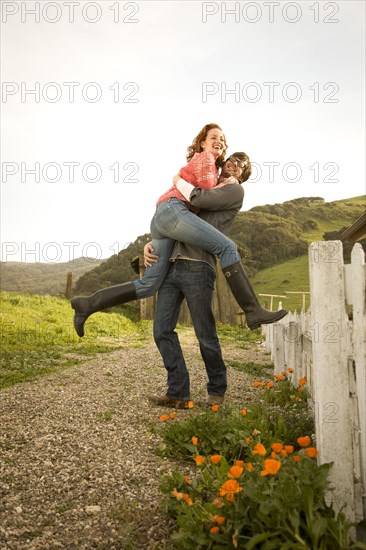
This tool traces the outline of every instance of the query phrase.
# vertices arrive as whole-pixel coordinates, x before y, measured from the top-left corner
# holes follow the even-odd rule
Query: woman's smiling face
[[[216,157],[220,156],[223,152],[225,148],[226,144],[225,137],[221,129],[215,128],[208,131],[207,135],[205,140],[201,142],[201,147],[204,151],[212,153]]]

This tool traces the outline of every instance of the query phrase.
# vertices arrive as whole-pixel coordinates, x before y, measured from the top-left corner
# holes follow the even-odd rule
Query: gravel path
[[[158,488],[161,473],[174,468],[175,464],[158,456],[155,451],[159,441],[158,435],[152,433],[151,426],[159,422],[160,415],[167,410],[152,406],[145,397],[150,393],[165,393],[165,372],[157,349],[152,341],[142,347],[102,354],[77,366],[53,375],[0,391],[0,550],[94,549],[115,550],[169,550],[174,548],[169,538],[173,525],[164,513]],[[204,399],[206,378],[197,343],[191,330],[185,330],[181,339],[191,376],[192,399]],[[268,363],[268,357],[259,345],[245,351],[223,345],[225,361],[237,360]],[[228,400],[243,402],[243,393],[248,390],[244,373],[229,368]],[[176,411],[177,419],[184,418],[188,411]]]

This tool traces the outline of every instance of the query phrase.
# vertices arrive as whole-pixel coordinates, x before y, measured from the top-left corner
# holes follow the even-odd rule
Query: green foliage
[[[273,373],[273,365],[263,364],[258,364],[251,362],[247,363],[243,363],[238,361],[232,361],[228,363],[227,362],[227,366],[236,370],[240,371],[257,376],[264,376],[269,375]]]
[[[307,243],[301,239],[301,229],[295,219],[283,217],[269,213],[251,210],[251,211],[239,213],[234,221],[230,231],[230,236],[235,239],[241,242],[250,250],[252,259],[255,263],[256,269],[262,269],[266,267],[301,255],[305,253],[307,249]]]
[[[366,549],[362,542],[349,542],[351,524],[347,522],[342,511],[337,514],[324,495],[331,495],[328,477],[331,463],[317,467],[310,436],[306,442],[297,439],[311,433],[315,425],[305,425],[300,419],[306,411],[306,390],[299,392],[285,375],[269,387],[264,379],[260,382],[254,400],[243,411],[223,406],[218,409],[199,412],[192,408],[183,422],[174,421],[162,426],[163,445],[160,449],[160,453],[185,460],[186,464],[163,477],[160,488],[166,496],[165,502],[168,513],[176,520],[177,530],[172,536],[177,548],[184,550],[262,549],[266,550],[331,550]],[[287,408],[289,413],[288,424],[285,416],[279,413]],[[299,407],[299,415],[294,414],[295,407]],[[301,400],[294,403],[295,394]],[[293,434],[289,434],[290,423]]]
[[[122,315],[111,313],[98,313],[89,318],[86,324],[86,334],[81,340],[76,334],[73,327],[73,311],[67,299],[47,296],[0,292],[1,314],[1,345],[2,351],[0,375],[0,388],[48,374],[64,367],[76,364],[81,361],[83,356],[139,345],[149,336],[151,323],[146,321],[135,323]]]
[[[86,294],[87,295],[107,286],[118,284],[136,279],[137,275],[132,266],[131,263],[143,250],[144,245],[151,239],[151,234],[144,234],[138,238],[117,254],[114,255],[90,272],[87,273],[78,279],[75,286],[75,295]]]
[[[262,339],[260,333],[260,329],[252,331],[243,330],[240,326],[236,326],[226,325],[221,323],[217,323],[217,331],[220,341],[228,344],[232,344],[239,348],[244,349],[249,349],[253,343],[261,342]]]

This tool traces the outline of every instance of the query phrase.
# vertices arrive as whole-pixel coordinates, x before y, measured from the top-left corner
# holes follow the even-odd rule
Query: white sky
[[[186,1],[81,1],[1,2],[2,128],[2,261],[64,261],[85,255],[107,258],[148,230],[157,198],[170,186],[173,175],[185,164],[185,150],[205,123],[218,122],[226,134],[230,152],[244,150],[259,167],[255,178],[246,182],[243,211],[257,205],[281,202],[303,196],[321,196],[330,201],[365,194],[365,142],[364,91],[365,1],[298,1],[214,2]],[[120,168],[119,182],[114,182],[113,165]],[[39,165],[39,183],[30,171]],[[72,161],[76,163],[74,182],[70,176]],[[72,85],[63,83],[74,83],[74,102],[70,100]],[[39,89],[39,98],[27,91]],[[269,163],[276,163],[272,177]],[[114,100],[119,86],[119,102]]]

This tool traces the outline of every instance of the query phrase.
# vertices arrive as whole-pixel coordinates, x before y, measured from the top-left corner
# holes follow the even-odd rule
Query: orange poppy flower
[[[253,470],[253,464],[251,463],[247,463],[245,466],[246,470],[250,472],[251,471]]]
[[[274,376],[277,380],[282,381],[283,380],[283,376],[281,375],[274,375]]]
[[[280,456],[283,457],[287,457],[288,454],[286,450],[284,449],[280,451]]]
[[[245,441],[248,445],[251,441],[251,438],[250,437],[246,437],[245,440]]]
[[[172,419],[176,418],[175,417],[175,413],[173,412],[172,412],[169,414],[169,418]]]
[[[267,388],[271,389],[269,388],[273,387],[274,383],[272,382],[267,382]]]
[[[304,388],[301,387],[297,388],[297,391],[301,393],[302,391],[303,393],[303,389]]]
[[[292,459],[296,462],[300,462],[301,458],[299,455],[292,455]]]
[[[247,410],[248,409],[245,408],[241,409],[241,414],[244,416],[248,415],[247,414]]]
[[[219,525],[223,525],[225,522],[225,517],[221,516],[217,516],[216,521]]]
[[[254,383],[253,381],[253,387],[257,388],[257,387],[261,386],[261,383],[259,381],[255,381]]]
[[[245,466],[244,465],[244,461],[242,460],[235,460],[235,465],[241,467]]]
[[[293,373],[293,368],[289,368],[287,369],[289,373]]]
[[[317,456],[318,452],[316,448],[314,447],[308,447],[305,451],[306,455],[311,458],[315,458]]]
[[[304,386],[305,385],[307,381],[307,377],[306,376],[302,378],[301,377],[298,381],[298,383],[300,386]]]
[[[171,493],[173,497],[174,497],[178,500],[182,500],[183,498],[183,493],[177,491],[176,489],[177,488],[173,489]]]
[[[218,412],[219,408],[219,405],[218,404],[213,404],[215,405],[212,405],[211,409],[213,410],[211,411]]]
[[[218,526],[215,526],[210,529],[210,533],[214,535],[219,533],[220,529]]]
[[[273,443],[271,446],[272,450],[277,453],[279,453],[283,448],[283,444],[281,443]]]
[[[295,448],[291,445],[286,445],[285,447],[285,451],[289,454],[293,453],[294,449]]]
[[[310,445],[311,441],[310,437],[309,436],[305,436],[303,437],[299,437],[297,440],[298,444],[302,447],[308,447]]]
[[[282,374],[284,376],[286,376],[287,372],[286,374],[286,371],[282,371],[281,375]]]
[[[205,457],[204,457],[200,455],[196,455],[198,456],[194,457],[194,461],[195,461],[197,465],[203,465],[205,462]]]
[[[187,405],[189,409],[195,408],[194,407],[194,402],[192,401],[188,401]]]
[[[193,445],[197,445],[198,443],[198,438],[195,436],[194,435],[191,439],[191,441]]]
[[[261,456],[265,456],[267,451],[266,450],[262,443],[257,443],[255,446],[253,452],[252,450],[252,455],[254,455],[258,454]]]
[[[276,475],[277,473],[281,467],[281,462],[277,460],[270,459],[266,459],[264,462],[264,469],[261,473],[262,476],[269,475]]]
[[[162,422],[166,422],[169,418],[169,416],[165,414],[163,414],[160,418],[160,419]]]
[[[236,493],[243,491],[243,488],[241,487],[236,479],[230,479],[223,483],[220,488],[219,495],[220,497],[225,496],[227,500],[232,500],[234,499],[229,496],[234,497]]]
[[[228,474],[228,477],[233,478],[240,478],[244,469],[243,467],[236,465],[235,465],[231,467]]]
[[[191,484],[191,482],[188,477],[189,476],[185,475],[184,478],[185,483],[190,484]]]
[[[191,506],[193,503],[191,499],[187,493],[184,493],[183,495],[183,499],[186,503],[187,505]]]
[[[212,455],[211,454],[210,459],[212,463],[217,465],[218,464],[219,464],[222,458],[222,456],[220,455]]]
[[[278,454],[276,452],[272,451],[271,453],[271,457],[275,459],[279,458],[278,457]]]

